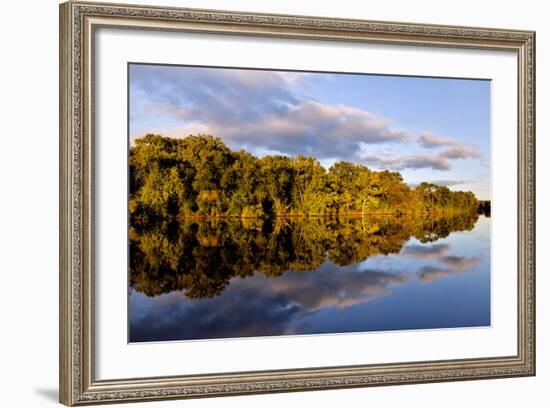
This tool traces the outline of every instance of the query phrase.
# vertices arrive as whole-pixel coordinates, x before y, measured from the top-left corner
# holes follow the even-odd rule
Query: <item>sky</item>
[[[181,138],[191,134],[208,134],[219,136],[231,149],[247,151],[259,157],[270,154],[314,156],[327,170],[334,162],[342,160],[368,166],[373,169],[399,171],[406,182],[413,186],[426,181],[448,186],[452,190],[473,191],[479,199],[490,199],[490,108],[491,81],[485,80],[391,76],[347,73],[325,73],[141,64],[129,64],[129,134],[132,141],[149,133]]]

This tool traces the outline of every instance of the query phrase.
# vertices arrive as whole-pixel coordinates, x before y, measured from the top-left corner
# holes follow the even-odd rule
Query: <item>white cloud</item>
[[[450,138],[444,136],[436,135],[430,132],[426,131],[422,131],[419,138],[419,142],[423,147],[430,148],[445,146],[454,146],[457,142]]]
[[[319,159],[353,160],[360,148],[360,144],[403,143],[411,138],[407,130],[395,129],[393,120],[361,109],[341,104],[327,104],[297,96],[296,84],[307,79],[311,73],[198,68],[163,66],[145,66],[137,65],[131,67],[131,117],[148,118],[152,121],[182,121],[177,128],[181,135],[201,133],[210,133],[221,137],[230,147],[255,146],[257,150],[279,152],[291,155],[314,155]],[[134,126],[130,132],[135,138],[140,130]]]
[[[434,170],[442,170],[446,171],[451,169],[451,165],[448,159],[437,155],[419,154],[409,155],[384,157],[372,155],[363,155],[359,157],[366,163],[377,168],[397,170],[430,168]]]

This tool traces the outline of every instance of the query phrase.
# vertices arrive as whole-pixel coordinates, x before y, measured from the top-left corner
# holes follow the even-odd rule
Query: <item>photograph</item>
[[[339,335],[368,332],[491,327],[491,79],[383,75],[365,72],[322,72],[243,67],[174,65],[128,62],[128,201],[128,339],[129,343],[304,335]]]
[[[364,10],[338,7],[322,11],[315,2],[310,9],[230,9],[171,5],[108,4],[74,0],[59,5],[59,54],[59,86],[59,117],[44,111],[45,117],[59,119],[58,188],[38,183],[49,191],[59,191],[59,228],[58,253],[58,303],[59,401],[67,406],[286,393],[323,390],[323,396],[344,388],[384,387],[371,395],[396,395],[394,384],[413,391],[426,384],[447,402],[449,382],[506,378],[506,384],[537,374],[536,283],[536,24],[524,19],[505,19],[489,5],[485,21],[476,14],[430,16],[416,5],[403,15],[381,3]],[[388,14],[376,14],[377,6],[388,8]],[[43,174],[28,168],[31,179]]]

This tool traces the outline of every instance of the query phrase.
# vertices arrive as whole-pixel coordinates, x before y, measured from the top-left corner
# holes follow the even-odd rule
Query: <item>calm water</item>
[[[485,326],[490,325],[490,219],[483,216],[469,215],[434,219],[420,217],[334,220],[320,219],[299,219],[267,221],[251,220],[228,220],[212,222],[165,222],[150,230],[130,231],[129,338],[131,342],[328,333]]]

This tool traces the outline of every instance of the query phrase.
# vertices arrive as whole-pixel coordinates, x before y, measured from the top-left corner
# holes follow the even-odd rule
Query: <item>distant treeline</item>
[[[478,203],[478,213],[485,215],[490,217],[491,213],[491,201],[487,200],[479,200]]]
[[[414,189],[404,183],[400,173],[388,171],[374,171],[364,166],[343,161],[337,162],[327,171],[315,158],[302,156],[290,157],[279,155],[271,155],[258,158],[244,151],[232,151],[218,137],[199,135],[178,139],[149,134],[136,140],[130,150],[130,197],[129,206],[133,223],[141,224],[170,216],[211,218],[218,217],[337,216],[341,214],[380,214],[449,213],[477,212],[479,205],[473,192],[455,192],[444,186],[423,182]]]

